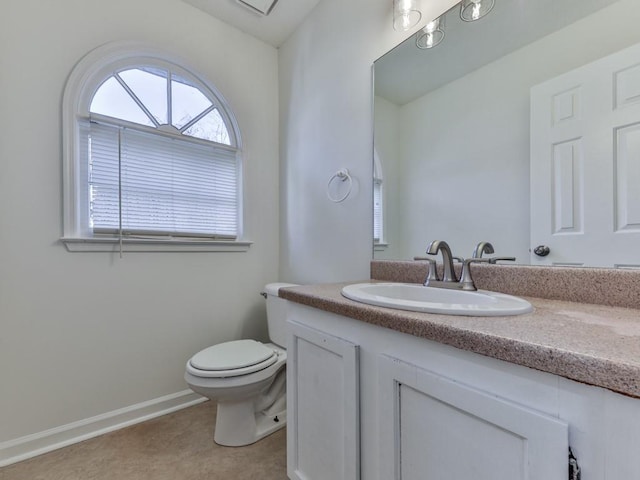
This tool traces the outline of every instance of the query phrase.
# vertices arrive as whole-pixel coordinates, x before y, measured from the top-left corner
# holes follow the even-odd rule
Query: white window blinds
[[[383,226],[382,217],[383,213],[382,196],[382,180],[374,180],[373,189],[373,220],[374,230],[373,234],[375,242],[381,242],[382,238],[383,231],[382,230]]]
[[[160,134],[141,131],[124,127],[91,122],[89,130],[89,203],[90,225],[95,233],[121,232],[127,234],[161,234],[223,238],[236,238],[238,233],[239,189],[239,168],[235,149],[191,141]]]

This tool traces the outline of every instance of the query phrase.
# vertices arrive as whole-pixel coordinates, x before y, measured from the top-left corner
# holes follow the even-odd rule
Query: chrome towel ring
[[[327,184],[327,196],[329,200],[335,203],[339,203],[345,200],[350,194],[352,190],[353,182],[352,178],[346,168],[344,168],[337,171],[329,180]],[[335,197],[331,195],[331,184],[337,179],[342,182],[349,181],[348,186],[345,193],[341,196]]]

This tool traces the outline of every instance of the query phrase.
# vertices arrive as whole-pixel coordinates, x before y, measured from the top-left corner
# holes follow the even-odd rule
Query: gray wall
[[[278,107],[277,50],[210,17],[178,0],[62,0],[56,1],[18,0],[3,2],[0,18],[0,349],[0,443],[184,390],[183,368],[190,355],[213,343],[241,337],[266,337],[264,301],[258,294],[265,283],[278,279]],[[58,240],[62,234],[61,177],[61,99],[65,82],[75,63],[93,48],[116,39],[147,42],[182,58],[217,87],[237,115],[245,147],[245,233],[254,244],[247,253],[129,253],[122,259],[107,253],[69,253]]]
[[[372,154],[373,150],[372,73],[371,67],[374,60],[409,36],[409,33],[394,32],[392,28],[392,9],[390,0],[322,0],[298,30],[279,50],[281,150],[281,225],[280,262],[282,279],[297,282],[318,282],[363,279],[369,277],[369,265],[372,255]],[[341,204],[331,203],[326,196],[326,182],[337,170],[347,167],[358,184],[351,196]],[[437,16],[454,4],[456,0],[434,0],[423,4],[423,23]]]

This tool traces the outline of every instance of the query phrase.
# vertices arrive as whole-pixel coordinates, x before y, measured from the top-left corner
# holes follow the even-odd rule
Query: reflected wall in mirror
[[[373,250],[375,259],[408,259],[424,255],[428,242],[437,239],[447,240],[455,255],[469,257],[478,241],[491,241],[498,256],[515,256],[520,264],[635,267],[640,261],[640,233],[640,47],[632,47],[640,43],[640,2],[636,0],[496,0],[494,10],[479,22],[465,23],[459,19],[459,5],[446,13],[446,37],[439,46],[426,50],[417,48],[415,35],[375,62],[374,128],[377,190],[381,188],[383,226]],[[538,244],[550,244],[551,252],[546,258],[530,253]],[[610,62],[626,49],[633,55],[624,65]],[[624,114],[603,126],[599,119],[612,117],[614,109]],[[532,105],[532,92],[542,92],[542,104]],[[596,216],[606,234],[593,234]],[[536,162],[543,165],[542,174],[535,168]],[[557,134],[548,128],[561,125]]]

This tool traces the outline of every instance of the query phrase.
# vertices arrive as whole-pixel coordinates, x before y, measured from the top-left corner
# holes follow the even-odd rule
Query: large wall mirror
[[[469,257],[479,241],[490,241],[499,256],[514,256],[520,264],[621,267],[640,268],[640,27],[640,0],[495,0],[493,11],[476,22],[462,22],[458,5],[444,14],[444,40],[432,48],[418,48],[414,35],[375,62],[374,139],[376,225],[382,225],[375,234],[374,259],[410,259],[423,255],[430,240],[447,240],[455,255]],[[551,248],[547,257],[531,253],[540,244]]]

